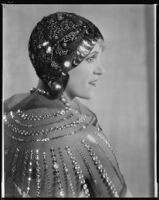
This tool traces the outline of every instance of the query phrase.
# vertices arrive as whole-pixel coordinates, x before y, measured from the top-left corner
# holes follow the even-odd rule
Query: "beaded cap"
[[[73,13],[61,12],[57,12],[46,17],[43,17],[41,21],[37,23],[32,32],[29,41],[28,47],[29,51],[29,55],[32,63],[39,78],[44,81],[48,87],[49,91],[53,97],[54,96],[61,95],[65,88],[67,84],[69,78],[68,71],[79,65],[79,64],[90,52],[92,50],[98,39],[104,40],[102,35],[97,27],[91,22],[83,17]]]

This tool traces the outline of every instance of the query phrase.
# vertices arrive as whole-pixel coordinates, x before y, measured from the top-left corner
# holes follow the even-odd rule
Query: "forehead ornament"
[[[83,52],[87,50],[82,46],[81,46],[77,49],[81,52]]]
[[[43,43],[38,45],[38,48],[41,49],[41,47],[44,47],[48,45],[49,43],[50,42],[47,41],[43,42]]]
[[[43,42],[42,46],[46,46],[50,43],[48,41],[44,41],[46,42]]]
[[[52,48],[50,47],[52,46],[48,46],[46,52],[47,53],[51,53]]]
[[[87,55],[89,52],[90,51],[83,46],[80,46],[78,49],[79,53],[80,52],[79,56],[81,54],[83,56]]]
[[[71,66],[71,62],[69,61],[65,61],[64,63],[64,67],[69,68]]]
[[[76,53],[78,54],[76,55],[80,55],[80,51],[78,49]]]
[[[83,40],[83,45],[90,48],[93,47],[85,40]]]
[[[95,45],[96,43],[96,41],[95,40],[91,40],[92,45]]]

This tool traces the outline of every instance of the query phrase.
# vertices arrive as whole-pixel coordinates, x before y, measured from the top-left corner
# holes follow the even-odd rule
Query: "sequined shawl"
[[[78,109],[65,110],[63,106],[57,101],[55,101],[54,107],[45,106],[38,97],[31,101],[29,95],[23,94],[14,96],[5,102],[4,107],[5,114],[4,117],[4,143],[5,147],[4,151],[5,155],[4,165],[5,173],[5,197],[119,197],[123,196],[126,190],[126,185],[113,150],[106,136],[103,132],[99,125],[95,114],[79,102],[76,102]]]

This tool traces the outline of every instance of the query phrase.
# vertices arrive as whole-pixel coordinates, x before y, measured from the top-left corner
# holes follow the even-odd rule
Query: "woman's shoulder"
[[[75,99],[74,102],[78,105],[79,109],[81,112],[82,113],[84,113],[93,117],[97,118],[96,114],[89,108],[80,101],[81,100]]]
[[[72,179],[74,179],[72,167],[78,167],[73,165],[72,159],[76,158],[73,163],[77,163],[81,170],[81,177],[84,176],[84,180],[88,180],[88,189],[90,184],[92,188],[95,188],[95,192],[97,196],[99,195],[110,196],[109,192],[106,188],[108,183],[106,181],[109,177],[114,183],[118,193],[122,192],[123,185],[122,178],[118,172],[112,168],[112,162],[115,166],[115,169],[118,168],[108,143],[104,138],[101,132],[98,131],[98,128],[95,122],[96,116],[91,110],[78,101],[78,106],[82,114],[81,113],[69,110],[68,111],[55,113],[54,110],[50,111],[46,110],[46,116],[43,109],[42,115],[39,108],[35,111],[41,114],[30,113],[34,110],[21,111],[23,112],[13,111],[6,116],[5,125],[5,144],[6,150],[9,149],[10,155],[9,153],[6,162],[8,166],[7,171],[11,169],[10,157],[16,157],[18,153],[20,158],[29,151],[30,157],[33,152],[33,159],[35,158],[38,151],[39,161],[43,166],[43,154],[48,155],[53,152],[58,156],[62,154],[66,160],[65,164],[68,165],[68,169],[72,175]],[[29,98],[23,98],[13,98],[9,101],[13,103],[12,108],[20,104],[23,104],[30,105],[26,102],[32,102],[25,100]],[[52,170],[51,166],[52,162],[51,158],[52,154],[51,154],[50,159],[47,158],[49,170]],[[20,166],[21,159],[17,160],[17,166]],[[96,183],[91,181],[96,177]],[[117,191],[113,190],[112,190],[114,196]],[[107,170],[108,177],[105,175]],[[57,158],[57,162],[61,162]],[[35,159],[32,163],[36,163]],[[21,169],[17,168],[17,172]],[[86,170],[88,166],[89,170]],[[10,172],[6,171],[6,174]],[[102,183],[106,182],[106,184]]]
[[[72,127],[72,131],[68,130],[61,130],[55,131],[51,134],[46,137],[40,135],[40,136],[35,135],[30,137],[23,135],[18,138],[12,137],[10,139],[12,142],[8,149],[10,153],[6,158],[6,162],[8,167],[6,170],[6,174],[9,174],[9,169],[11,169],[12,164],[9,158],[18,156],[18,158],[22,158],[22,155],[27,155],[33,158],[32,163],[36,164],[36,154],[39,158],[40,167],[44,168],[44,155],[46,155],[47,166],[49,167],[48,171],[52,171],[53,164],[52,159],[53,156],[57,158],[56,163],[56,167],[58,165],[59,171],[63,171],[61,163],[68,167],[67,169],[69,173],[72,180],[77,180],[82,181],[85,185],[86,189],[91,188],[89,192],[93,191],[93,195],[101,197],[104,196],[106,197],[113,196],[120,194],[125,186],[121,176],[117,171],[116,166],[112,167],[113,162],[112,155],[107,146],[105,146],[103,138],[94,133],[95,129],[88,127],[84,128],[81,123],[81,127],[78,123],[78,128]],[[17,159],[17,166],[21,166],[20,163],[25,163],[25,160]],[[76,182],[73,188],[79,189],[77,196],[79,195],[80,189],[76,187]],[[24,139],[26,136],[28,141],[23,141],[18,139]],[[42,179],[46,177],[41,170]],[[17,172],[24,169],[16,168]],[[54,178],[50,175],[51,181]],[[65,184],[68,185],[67,179]],[[19,132],[19,136],[22,133],[23,132]],[[17,179],[17,184],[20,184]],[[24,173],[22,170],[20,174]],[[33,168],[37,166],[33,166]]]
[[[30,94],[27,93],[21,93],[13,95],[12,96],[4,100],[4,112],[6,112],[6,113],[13,109],[13,108],[23,100]]]

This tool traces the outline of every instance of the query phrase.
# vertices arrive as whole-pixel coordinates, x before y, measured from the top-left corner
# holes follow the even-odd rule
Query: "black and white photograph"
[[[155,37],[156,19],[155,15],[156,7],[152,4],[13,4],[3,4],[3,22],[2,29],[3,37],[2,104],[2,177],[1,181],[3,198],[99,198],[114,198],[157,197],[156,156],[155,101]]]

